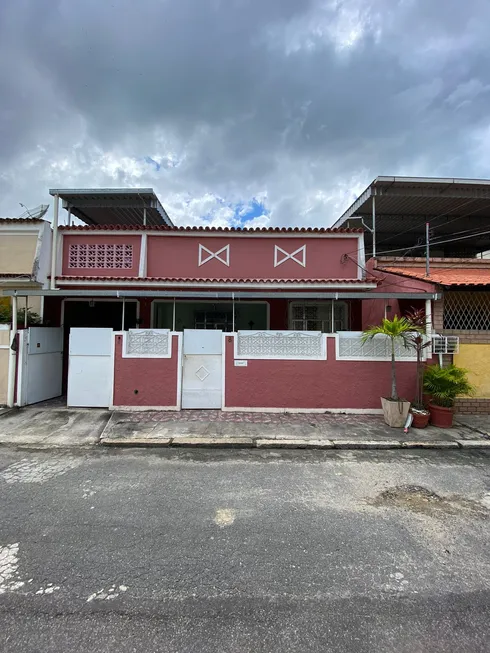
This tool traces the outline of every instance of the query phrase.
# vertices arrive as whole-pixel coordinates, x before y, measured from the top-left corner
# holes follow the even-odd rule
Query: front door
[[[217,330],[191,329],[185,329],[183,337],[183,368],[182,391],[182,409],[193,409],[202,408],[206,409],[221,408],[222,404],[222,331]]]

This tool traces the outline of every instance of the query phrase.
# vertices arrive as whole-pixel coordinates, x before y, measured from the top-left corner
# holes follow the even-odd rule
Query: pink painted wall
[[[234,367],[233,337],[226,338],[226,358],[225,407],[239,407],[320,408],[331,409],[335,408],[380,409],[380,396],[389,396],[391,388],[390,361],[335,361],[335,338],[327,337],[327,361],[311,361],[249,360],[247,367]],[[400,396],[412,400],[415,392],[416,362],[398,362],[397,367],[398,388]]]
[[[72,276],[113,276],[134,277],[138,276],[141,245],[141,235],[116,235],[118,234],[89,236],[81,234],[79,235],[63,235],[62,274]],[[71,244],[129,244],[133,246],[133,264],[131,268],[124,269],[88,268],[68,268],[69,248]]]
[[[346,236],[345,238],[321,237],[317,238],[255,237],[150,236],[148,238],[147,277],[217,278],[326,279],[357,279],[358,267],[351,259],[341,262],[342,254],[348,253],[355,258],[358,247],[358,238]],[[306,244],[306,268],[291,260],[287,260],[279,266],[274,267],[274,248],[276,244],[289,254]],[[228,244],[230,247],[229,266],[215,259],[198,266],[199,243],[215,253]]]
[[[178,405],[177,396],[178,340],[178,336],[173,336],[172,347],[172,357],[167,359],[127,358],[122,358],[122,335],[116,335],[114,377],[114,397],[113,402],[115,406],[174,406]]]

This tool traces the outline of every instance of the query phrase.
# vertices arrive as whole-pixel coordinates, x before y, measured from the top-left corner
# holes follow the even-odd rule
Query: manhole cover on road
[[[485,518],[490,515],[489,509],[482,503],[456,495],[441,496],[425,487],[416,485],[403,485],[386,489],[373,499],[368,500],[369,504],[376,507],[388,507],[401,508],[434,516],[469,514]]]

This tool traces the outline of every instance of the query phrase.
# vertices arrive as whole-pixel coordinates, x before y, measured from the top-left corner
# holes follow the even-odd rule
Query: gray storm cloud
[[[107,1],[2,0],[0,10],[0,215],[18,215],[18,202],[34,206],[48,200],[48,187],[153,186],[172,217],[180,223],[203,221],[226,224],[233,220],[234,206],[258,198],[267,211],[261,223],[328,225],[377,174],[406,174],[452,176],[489,176],[490,114],[490,3],[483,0],[353,0],[323,2],[319,0],[119,0]]]

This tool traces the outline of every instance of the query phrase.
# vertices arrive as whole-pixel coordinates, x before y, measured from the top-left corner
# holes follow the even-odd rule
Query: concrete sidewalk
[[[250,413],[230,413],[217,410],[201,410],[174,412],[157,411],[125,412],[100,409],[67,408],[55,401],[0,412],[0,444],[36,448],[93,446],[98,444],[121,447],[201,447],[309,449],[368,449],[431,448],[440,449],[457,448],[490,449],[490,417],[477,416],[458,419],[452,429],[441,429],[430,426],[422,430],[411,429],[407,435],[401,429],[392,429],[385,424],[381,416],[336,414]]]
[[[135,447],[147,446],[176,447],[228,447],[302,449],[368,449],[423,448],[487,448],[490,452],[490,437],[476,428],[457,423],[450,429],[441,429],[430,426],[423,430],[411,429],[407,435],[400,429],[392,429],[385,424],[381,416],[324,414],[232,413],[217,411],[183,411],[179,413],[151,412],[123,412],[115,411],[102,433],[101,444],[108,446]]]
[[[100,409],[67,409],[54,404],[53,407],[39,404],[20,408],[8,409],[0,413],[0,445],[10,445],[40,448],[92,446],[98,443],[104,428],[111,417],[111,411]]]

